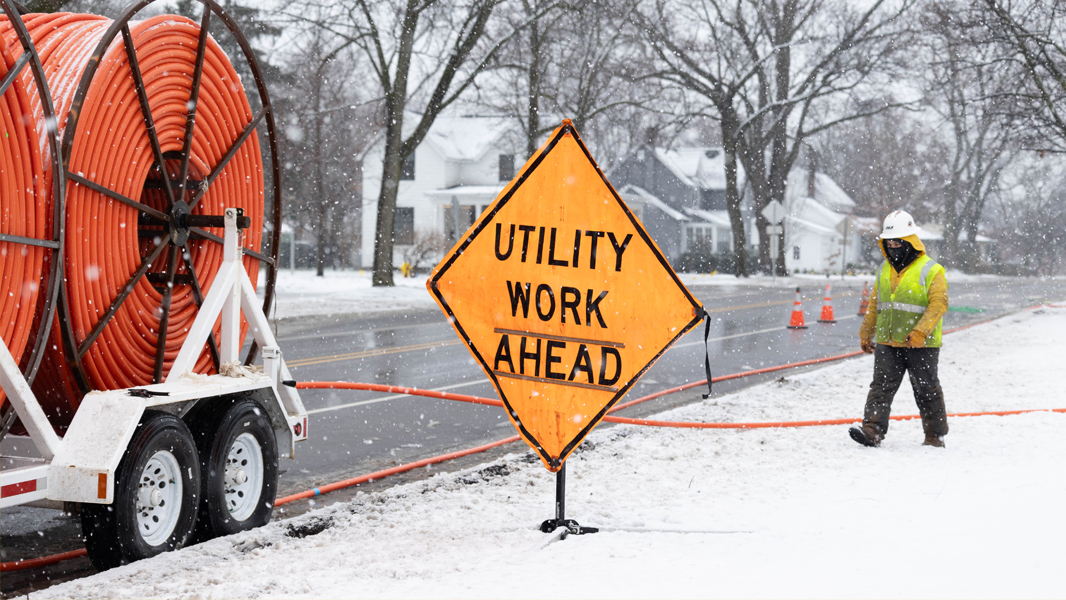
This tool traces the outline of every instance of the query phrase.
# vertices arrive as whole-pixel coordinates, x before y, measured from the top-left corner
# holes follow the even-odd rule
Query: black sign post
[[[563,540],[568,534],[580,535],[598,532],[598,528],[590,527],[582,527],[576,521],[565,518],[565,490],[566,464],[564,463],[556,473],[556,517],[553,519],[546,520],[541,524],[540,528],[542,532],[549,533],[553,532],[560,528],[566,528],[562,535]]]

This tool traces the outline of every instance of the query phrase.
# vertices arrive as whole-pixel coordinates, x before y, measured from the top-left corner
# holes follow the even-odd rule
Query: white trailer
[[[87,550],[97,568],[107,568],[177,548],[195,540],[257,527],[269,521],[276,495],[279,457],[293,458],[296,442],[307,439],[307,413],[296,390],[280,383],[292,378],[243,264],[238,209],[225,210],[224,260],[166,380],[155,385],[89,393],[82,401],[64,437],[58,437],[6,346],[0,342],[0,381],[40,457],[3,456],[0,472],[0,508],[33,503],[80,503]],[[221,374],[206,376],[191,372],[218,318],[222,317]],[[239,365],[241,314],[248,322],[251,336],[263,351],[262,372]]]

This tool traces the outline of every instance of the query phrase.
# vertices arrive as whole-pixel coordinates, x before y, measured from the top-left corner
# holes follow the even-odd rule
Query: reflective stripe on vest
[[[944,268],[924,255],[903,271],[895,291],[891,287],[891,267],[886,261],[882,264],[876,285],[878,301],[877,309],[876,342],[885,344],[890,343],[902,344],[921,319],[929,306],[928,293],[933,277]],[[926,338],[925,347],[939,347],[941,343],[942,320]]]

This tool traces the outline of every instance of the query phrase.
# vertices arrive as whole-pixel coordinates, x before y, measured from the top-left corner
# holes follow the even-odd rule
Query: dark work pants
[[[926,435],[941,436],[948,432],[944,398],[938,377],[939,348],[899,348],[877,343],[875,353],[874,374],[865,407],[863,424],[874,425],[883,435],[888,429],[892,401],[902,381],[904,373],[908,373]]]

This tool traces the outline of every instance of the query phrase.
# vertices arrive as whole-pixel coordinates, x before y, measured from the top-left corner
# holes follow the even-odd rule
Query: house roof
[[[684,208],[684,212],[701,220],[707,223],[712,224],[718,227],[731,230],[731,223],[729,219],[727,211],[722,210],[718,211],[710,211],[698,209]]]
[[[653,206],[673,219],[679,221],[689,221],[690,219],[683,214],[640,187],[634,185],[628,184],[619,189],[619,194],[625,199],[626,196],[635,197],[637,200]]]
[[[720,190],[725,189],[725,177],[724,156],[721,147],[694,147],[676,149],[654,148],[654,153],[661,163],[666,167],[686,185],[694,188]]]
[[[512,129],[512,125],[506,117],[484,116],[438,116],[431,127],[425,138],[445,159],[456,161],[476,161],[492,148],[494,144]]]
[[[849,212],[855,207],[855,203],[845,191],[830,177],[823,173],[815,172],[815,188],[814,199],[832,211]],[[809,197],[809,170],[797,167],[790,172],[786,187],[786,207],[799,198]]]
[[[438,202],[450,202],[452,197],[456,197],[461,201],[480,200],[487,199],[492,200],[496,198],[505,186],[507,182],[502,182],[497,185],[463,185],[446,188],[442,188],[426,191],[425,194]]]
[[[819,224],[802,218],[791,216],[789,216],[785,219],[794,226],[800,226],[812,231],[823,234],[836,234],[837,232],[832,228],[827,227],[823,224]]]

